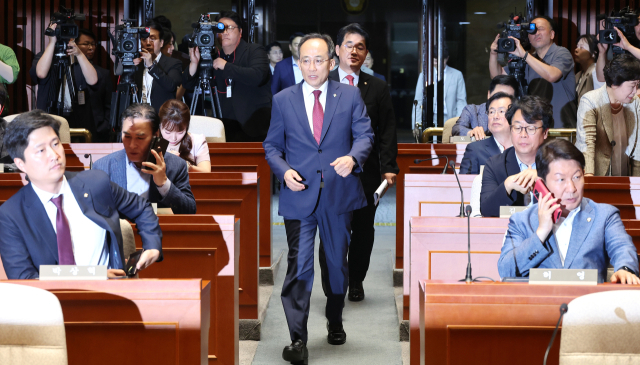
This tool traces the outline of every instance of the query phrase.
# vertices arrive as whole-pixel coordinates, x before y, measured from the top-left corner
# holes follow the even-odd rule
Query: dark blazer
[[[111,101],[113,89],[113,85],[110,72],[108,70],[94,64],[93,65],[98,75],[98,82],[94,85],[89,85],[89,95],[96,131],[98,133],[107,136],[110,130],[110,121]]]
[[[463,158],[460,165],[459,174],[480,174],[480,165],[486,165],[487,160],[491,157],[501,153],[499,148],[496,143],[495,139],[492,136],[483,140],[477,141],[467,144]]]
[[[360,175],[365,194],[373,194],[381,182],[381,175],[385,173],[398,173],[399,169],[396,161],[397,153],[397,136],[394,112],[387,83],[361,71],[357,88],[358,86],[362,98],[366,106],[367,113],[371,121],[371,126],[375,135],[373,148],[364,166],[363,171]],[[338,68],[330,72],[329,79],[340,83]]]
[[[504,180],[509,176],[520,173],[520,169],[516,157],[514,148],[510,147],[501,154],[493,156],[486,161],[482,181],[482,186],[480,198],[480,206],[482,217],[497,217],[500,215],[499,211],[501,206],[524,206],[524,195],[514,190],[508,196],[504,184]],[[534,203],[538,200],[534,197]]]
[[[160,251],[159,262],[163,259],[161,242],[162,236],[157,217],[148,201],[126,191],[110,181],[105,172],[94,170],[79,172],[65,172],[67,181],[81,209],[88,218],[106,231],[105,243],[109,247],[109,269],[124,269],[123,243],[119,220],[121,215],[135,222],[145,249],[156,249]],[[29,183],[0,206],[0,224],[2,231],[0,238],[0,254],[8,279],[38,279],[40,265],[56,265],[58,261],[58,252],[56,234],[43,205]]]
[[[293,70],[293,57],[289,57],[276,64],[272,78],[271,89],[272,95],[275,95],[279,92],[295,84],[295,78]]]
[[[381,80],[386,82],[386,79],[384,75],[377,73],[374,70],[374,76],[377,78],[381,79]]]
[[[182,84],[182,62],[176,59],[162,55],[159,60],[157,65],[149,69],[149,74],[154,78],[151,93],[151,105],[157,112],[164,102],[171,99],[175,99],[178,86]],[[135,82],[138,88],[138,97],[141,102],[142,98],[142,90],[144,70],[144,64],[140,63],[137,67],[134,77]]]
[[[158,207],[168,207],[172,209],[175,214],[196,214],[196,206],[195,199],[191,190],[189,182],[188,168],[184,160],[168,152],[164,157],[166,165],[166,173],[167,177],[171,182],[170,190],[163,199],[159,192],[152,178],[150,182],[149,195],[149,201],[153,203],[158,203]],[[94,162],[93,169],[103,170],[109,175],[110,179],[121,187],[127,190],[126,157],[126,153],[124,149],[105,156]]]
[[[328,209],[337,214],[342,214],[364,207],[367,203],[360,180],[357,175],[361,172],[373,145],[374,136],[364,103],[357,88],[329,80],[328,85],[322,132],[319,146],[314,138],[307,116],[301,83],[293,86],[276,95],[273,103],[271,123],[267,137],[263,144],[267,160],[273,172],[280,181],[284,183],[284,173],[291,168],[298,172],[308,187],[300,192],[293,192],[283,184],[280,195],[279,214],[287,219],[299,219],[308,217],[314,211],[320,192],[320,183],[324,178],[323,199],[327,199]],[[344,178],[338,175],[330,164],[337,158],[347,155],[354,157],[358,165],[351,174]]]

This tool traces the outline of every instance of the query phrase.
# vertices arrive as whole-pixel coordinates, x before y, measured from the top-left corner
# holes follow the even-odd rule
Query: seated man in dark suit
[[[460,174],[480,174],[480,166],[486,165],[486,160],[493,156],[500,154],[507,148],[512,146],[510,126],[506,118],[507,112],[515,100],[513,96],[502,92],[494,94],[490,97],[486,104],[488,117],[488,126],[492,136],[484,139],[473,142],[467,145],[460,167]]]
[[[196,209],[195,199],[190,188],[187,163],[178,156],[168,153],[164,156],[158,155],[156,151],[150,151],[155,156],[157,164],[147,162],[151,141],[153,136],[159,135],[160,120],[154,109],[147,104],[131,104],[121,115],[122,129],[122,138],[124,149],[113,153],[101,158],[94,163],[93,168],[104,171],[109,175],[111,180],[120,186],[147,199],[153,203],[158,203],[158,207],[170,207],[175,214],[196,214]],[[142,169],[143,165],[148,169]]]
[[[606,280],[608,264],[613,265],[615,273],[611,276],[611,283],[640,284],[637,251],[621,220],[618,209],[608,204],[600,204],[584,197],[584,175],[585,159],[582,153],[572,144],[565,140],[558,139],[542,145],[536,155],[536,163],[540,177],[546,184],[550,193],[539,197],[539,203],[524,211],[511,216],[498,264],[500,277],[527,277],[531,268],[598,269],[599,282]],[[563,212],[555,224],[552,219],[553,212],[559,207]]]
[[[526,96],[511,106],[506,116],[510,126],[513,146],[505,150],[502,154],[491,157],[487,160],[483,174],[480,201],[481,214],[485,217],[497,217],[501,206],[528,206],[534,201],[531,191],[537,176],[535,158],[537,150],[547,137],[549,126],[553,125],[553,112],[552,107],[548,101],[538,96]]]
[[[274,69],[271,87],[272,95],[275,95],[279,92],[293,85],[300,83],[303,79],[301,71],[298,65],[298,45],[305,33],[297,32],[290,36],[290,40],[289,49],[293,57],[286,58],[277,63]]]
[[[0,225],[2,229],[0,236],[0,256],[9,279],[38,279],[40,265],[107,265],[109,277],[124,276],[123,244],[119,218],[121,214],[136,223],[145,250],[141,256],[136,268],[143,269],[155,262],[162,260],[161,233],[157,218],[148,202],[110,182],[107,175],[100,171],[65,172],[66,161],[64,149],[58,135],[60,123],[38,109],[18,116],[7,128],[4,144],[20,170],[27,174],[30,182],[0,206]]]

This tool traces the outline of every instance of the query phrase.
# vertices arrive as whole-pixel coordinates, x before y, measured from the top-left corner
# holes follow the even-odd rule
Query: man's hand
[[[537,177],[537,169],[527,169],[517,174],[510,176],[506,179],[504,184],[508,194],[515,190],[523,194],[529,193],[533,187],[534,184]]]
[[[200,60],[200,52],[198,47],[193,47],[195,48],[189,48],[189,54],[190,62],[196,64],[196,66],[199,62]]]
[[[609,46],[608,44],[598,43],[597,46],[599,51],[599,55],[606,54],[607,51]]]
[[[630,284],[640,284],[640,279],[635,275],[625,270],[621,269],[620,269],[611,276],[611,283]]]
[[[155,249],[151,249],[147,250],[143,250],[145,251],[142,253],[136,266],[136,271],[144,270],[145,269],[158,260],[160,255],[159,250]]]
[[[516,37],[509,36],[509,38],[513,40],[515,43],[515,50],[509,53],[518,57],[523,58],[524,58],[527,52],[524,50],[519,40],[520,39],[514,38]]]
[[[155,58],[155,54],[149,53],[146,49],[142,48],[140,51],[141,60],[144,62],[145,67],[150,68],[153,64],[153,62]]]
[[[389,186],[395,185],[396,175],[395,173],[384,173],[382,176],[382,178],[386,180]]]
[[[500,34],[498,34],[494,40],[490,47],[490,50],[491,54],[497,55],[498,43],[499,38],[500,40]]]
[[[144,169],[140,170],[144,173],[153,175],[153,180],[157,187],[161,187],[167,182],[166,169],[166,165],[162,154],[158,154],[155,150],[151,150],[151,153],[155,156],[156,160],[156,164],[148,162],[142,162],[142,165],[151,168],[151,170]]]
[[[630,49],[631,45],[627,39],[621,31],[616,27],[614,27],[614,28],[618,35],[620,39],[620,42],[613,45],[621,48],[627,51]]]
[[[300,182],[304,181],[296,171],[292,169],[290,169],[285,172],[284,177],[285,182],[287,187],[291,190],[295,192],[305,190],[306,186]]]
[[[479,126],[478,126],[467,132],[467,136],[472,137],[473,137],[477,140],[483,140],[486,136],[483,127]]]
[[[108,278],[114,278],[127,276],[124,270],[118,269],[109,269],[108,268],[107,273]]]
[[[53,36],[49,36],[49,44],[53,43],[54,46],[57,41],[57,38],[54,34]],[[50,29],[55,30],[57,28],[57,24],[54,23],[49,26]]]
[[[351,174],[355,164],[351,156],[344,156],[338,158],[329,165],[333,166],[337,174],[344,178]]]
[[[66,51],[67,55],[71,56],[72,55],[77,57],[83,54],[77,46],[75,42],[76,41],[71,40],[68,42],[68,46]]]
[[[227,61],[220,57],[217,57],[213,62],[213,68],[216,69],[220,70],[224,70],[225,67],[227,63]]]
[[[553,228],[553,221],[552,217],[553,213],[556,209],[560,208],[559,200],[553,197],[553,193],[548,193],[543,197],[539,199],[538,204],[538,212],[539,224],[536,233],[541,242],[544,242]]]

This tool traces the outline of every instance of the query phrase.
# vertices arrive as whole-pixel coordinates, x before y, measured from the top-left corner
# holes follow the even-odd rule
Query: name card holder
[[[449,140],[449,143],[470,143],[476,141],[475,137],[463,136],[451,136]]]
[[[513,214],[524,211],[529,207],[527,206],[501,206],[500,209],[500,218],[510,218]]]
[[[598,270],[594,269],[530,269],[529,278],[529,284],[538,285],[597,285],[598,281]]]
[[[74,265],[40,265],[39,280],[108,280],[107,271],[107,265],[92,265],[88,266]]]

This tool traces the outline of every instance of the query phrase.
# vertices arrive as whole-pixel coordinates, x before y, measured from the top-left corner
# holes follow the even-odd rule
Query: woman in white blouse
[[[209,151],[205,136],[200,134],[190,133],[188,132],[190,120],[190,111],[186,104],[176,99],[172,99],[165,102],[161,107],[159,111],[159,116],[161,120],[161,131],[163,138],[169,141],[169,146],[166,151],[180,157],[186,161],[190,172],[211,172],[211,165]]]

